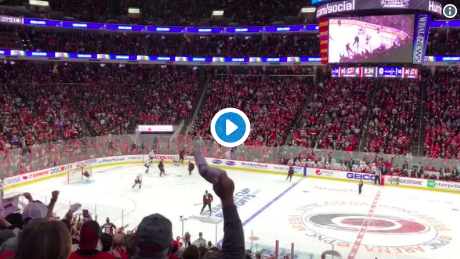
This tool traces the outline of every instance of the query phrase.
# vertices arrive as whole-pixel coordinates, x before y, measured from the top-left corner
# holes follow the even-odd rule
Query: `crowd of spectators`
[[[167,66],[147,66],[116,64],[101,65],[97,64],[69,63],[57,65],[18,61],[5,61],[0,63],[0,88],[2,93],[0,105],[0,147],[22,147],[83,137],[89,135],[115,135],[126,134],[130,128],[134,129],[134,123],[144,123],[167,124],[176,123],[181,119],[188,117],[198,88],[197,71],[190,72],[186,67],[178,68]]]
[[[263,36],[267,38],[264,39],[261,52],[265,56],[318,56],[320,52],[319,47],[319,40],[317,34],[270,34],[272,35]]]
[[[0,80],[1,98],[0,106],[1,110],[0,131],[0,147],[18,147],[29,146],[66,139],[82,137],[84,133],[81,120],[72,105],[70,96],[67,92],[65,87],[58,87],[48,84],[56,81],[56,76],[51,65],[37,66],[32,63],[21,62],[19,66],[6,62],[0,62],[0,68],[1,78]]]
[[[430,157],[437,158],[460,159],[460,150],[459,146],[460,142],[460,88],[459,71],[454,68],[444,71],[437,71],[436,76],[428,76],[426,80],[427,86],[426,118],[425,137],[424,141],[425,149],[425,153]]]
[[[54,51],[59,52],[82,53],[117,54],[143,55],[176,56],[181,56],[181,45],[184,38],[182,35],[168,35],[152,34],[130,33],[111,33],[93,32],[71,31],[62,31],[37,29],[27,28],[25,31],[32,43],[33,50],[40,51]]]
[[[184,56],[217,57],[241,57],[268,56],[272,57],[279,56],[319,56],[319,42],[316,34],[285,34],[255,35],[175,35],[132,33],[114,33],[71,31],[60,31],[45,29],[24,28],[25,33],[31,41],[33,50],[42,51],[52,51],[76,53],[126,54],[137,55]]]
[[[186,42],[183,54],[185,55],[207,57],[253,57],[258,55],[260,50],[262,36],[258,35],[233,35],[229,36],[219,35],[194,35],[192,36],[186,36]]]
[[[56,15],[72,17],[79,21],[100,22],[117,22],[147,24],[156,24],[178,26],[195,26],[200,25],[202,19],[210,19],[213,10],[224,10],[224,18],[218,22],[225,26],[231,23],[237,23],[241,25],[267,25],[275,22],[284,21],[284,17],[291,16],[297,16],[301,8],[306,6],[305,2],[298,0],[281,1],[279,0],[265,0],[257,2],[233,0],[201,0],[199,6],[195,1],[173,0],[152,2],[137,0],[125,0],[115,1],[104,0],[95,2],[90,0],[75,1],[67,0],[50,0],[50,9],[60,13]],[[141,13],[140,18],[128,17],[128,7],[140,8]],[[25,3],[18,0],[6,0],[5,5],[21,5]]]
[[[306,77],[293,77],[271,76],[264,79],[260,76],[238,76],[217,76],[208,88],[206,107],[201,112],[195,121],[193,127],[192,134],[205,139],[210,139],[211,135],[209,125],[215,113],[224,108],[232,107],[242,110],[248,117],[251,122],[251,131],[246,143],[247,145],[258,146],[279,146],[284,144],[284,141],[289,134],[298,112],[301,108],[308,92],[311,88],[312,83]]]
[[[362,128],[370,103],[374,81],[369,79],[352,79],[332,80],[332,79],[318,85],[312,93],[306,107],[303,111],[299,126],[293,135],[294,139],[293,141],[294,145],[301,145],[310,148],[330,149],[352,151],[358,148],[362,132]]]
[[[289,16],[297,16],[299,13],[302,7],[305,7],[305,1],[295,0],[284,1],[278,0],[264,0],[262,1],[244,1],[240,4],[239,8],[235,13],[235,21],[241,25],[270,25],[276,22],[284,21],[284,17]]]
[[[381,82],[380,86],[376,90],[368,126],[367,150],[373,152],[382,152],[388,154],[406,154],[411,152],[413,142],[418,136],[417,132],[416,117],[418,98],[420,91],[418,83],[399,80],[386,80]]]
[[[161,69],[151,76],[148,88],[143,91],[141,99],[143,99],[142,106],[138,118],[138,124],[149,124],[153,125],[158,124],[170,124],[177,123],[179,119],[182,119],[188,117],[193,108],[193,104],[195,100],[199,82],[195,75],[188,75],[186,71],[178,69],[173,69],[170,72],[167,68]]]

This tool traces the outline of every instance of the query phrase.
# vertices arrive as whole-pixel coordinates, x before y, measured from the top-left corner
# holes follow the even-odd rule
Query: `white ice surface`
[[[382,259],[397,258],[454,258],[460,251],[460,225],[458,221],[460,214],[460,195],[388,187],[382,188],[365,184],[362,196],[357,194],[357,184],[313,179],[309,178],[293,178],[292,182],[285,182],[285,176],[248,172],[228,169],[228,173],[235,183],[235,195],[241,220],[244,224],[246,247],[267,252],[272,251],[278,238],[283,254],[290,249],[293,242],[299,258],[320,258],[316,256],[312,257],[308,253],[320,254],[323,250],[337,250],[343,257],[347,258],[361,228],[360,219],[368,214],[377,193],[381,190],[381,195],[376,204],[372,223],[367,229],[355,258],[376,258]],[[174,236],[182,235],[181,215],[188,219],[184,224],[184,230],[190,232],[194,241],[200,231],[204,233],[204,238],[215,243],[223,238],[223,223],[216,225],[189,218],[200,217],[205,221],[218,218],[219,210],[219,200],[212,190],[212,186],[200,177],[196,171],[189,177],[185,164],[179,168],[166,164],[166,170],[168,176],[160,178],[157,166],[151,167],[151,175],[144,175],[142,189],[132,189],[135,177],[146,170],[142,165],[107,167],[93,170],[94,176],[91,182],[81,182],[68,185],[64,183],[64,177],[40,182],[11,190],[9,194],[29,191],[36,198],[48,203],[51,190],[60,190],[60,195],[56,211],[63,217],[70,203],[79,202],[94,215],[98,215],[98,221],[102,224],[107,216],[118,226],[129,224],[128,229],[135,228],[144,216],[154,213],[161,213],[172,221]],[[214,194],[213,216],[199,215],[202,199],[205,189]],[[316,223],[314,215],[335,215],[328,226]],[[322,221],[327,217],[315,217]],[[350,220],[358,221],[350,225]]]

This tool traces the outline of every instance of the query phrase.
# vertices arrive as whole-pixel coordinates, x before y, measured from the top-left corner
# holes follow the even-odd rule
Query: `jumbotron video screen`
[[[384,15],[380,16],[353,17],[335,18],[329,20],[329,56],[328,58],[330,63],[377,62],[383,63],[387,62],[410,63],[412,60],[412,55],[414,31],[414,15]]]

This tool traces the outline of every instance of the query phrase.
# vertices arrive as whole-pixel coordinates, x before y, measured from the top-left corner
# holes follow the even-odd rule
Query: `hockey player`
[[[213,200],[213,196],[206,190],[204,195],[203,196],[203,206],[201,211],[200,214],[202,214],[205,208],[208,207],[209,207],[210,216],[211,214],[212,216],[211,204]]]
[[[294,174],[294,169],[291,165],[289,168],[288,175],[286,179],[287,182],[288,178],[291,182],[292,180],[292,178]]]
[[[193,170],[194,170],[195,166],[194,165],[190,160],[188,166],[189,175],[191,175]]]
[[[382,172],[381,172],[380,168],[376,167],[374,172],[375,176],[374,184],[375,186],[378,182],[379,186],[381,185],[381,180],[380,180]]]
[[[173,157],[174,166],[179,166],[179,156],[177,155]]]
[[[362,192],[363,182],[363,177],[361,173],[359,181],[359,196]]]
[[[146,169],[145,173],[148,174],[149,173],[150,163],[151,165],[150,160],[149,160],[143,165],[147,168]]]
[[[113,236],[115,234],[116,226],[112,223],[111,223],[109,218],[106,218],[106,223],[103,225],[102,226],[103,233],[105,233],[109,234]]]
[[[351,51],[352,54],[354,54],[354,53],[351,48],[350,45],[350,43],[347,43],[346,45],[346,49],[349,56]]]
[[[355,43],[358,48],[359,46],[359,38],[358,34],[355,38],[353,45],[354,47]]]
[[[142,175],[140,174],[136,177],[135,182],[136,183],[132,186],[132,190],[138,183],[139,185],[139,189],[141,189],[142,181]]]
[[[84,171],[83,175],[85,176],[85,180],[88,182],[90,182],[92,174],[92,171],[91,167],[89,167],[85,170]]]
[[[152,149],[149,153],[149,159],[153,161],[155,154],[154,149]]]
[[[179,153],[179,161],[182,165],[183,164],[185,155],[185,149],[182,149]]]
[[[161,159],[159,164],[158,167],[160,171],[160,176],[161,178],[163,174],[164,175],[166,176],[164,168],[163,159]]]

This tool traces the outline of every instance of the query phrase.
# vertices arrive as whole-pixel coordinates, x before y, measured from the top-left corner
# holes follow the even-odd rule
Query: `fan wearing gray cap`
[[[170,220],[160,214],[152,214],[152,215],[145,217],[141,222],[136,230],[134,242],[136,255],[131,259],[144,258],[155,258],[167,259],[172,250],[172,242],[173,238],[172,231],[172,224]]]

